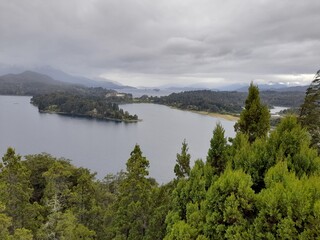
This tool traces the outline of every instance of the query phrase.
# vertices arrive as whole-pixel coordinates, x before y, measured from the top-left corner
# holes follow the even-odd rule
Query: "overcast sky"
[[[195,84],[232,84],[238,82],[269,82],[267,81],[309,83],[320,66],[320,0],[315,0],[147,0],[0,0],[0,68],[15,66],[29,68],[44,66],[50,66],[73,74],[91,77],[103,77],[134,86],[154,86],[170,84],[186,85]]]

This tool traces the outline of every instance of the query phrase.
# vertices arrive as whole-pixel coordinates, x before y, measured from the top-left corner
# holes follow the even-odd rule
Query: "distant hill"
[[[286,92],[306,92],[306,89],[309,87],[307,86],[289,86],[281,84],[275,84],[271,85],[267,84],[262,84],[258,85],[260,91],[269,91]],[[248,87],[250,86],[243,86],[243,87],[236,89],[236,91],[241,92],[248,92]]]
[[[231,91],[219,91],[202,90],[198,91],[188,91],[177,93],[173,93],[167,96],[157,97],[149,97],[148,101],[155,103],[163,104],[181,109],[190,110],[211,112],[222,113],[239,113],[242,111],[245,101],[247,97],[247,93],[243,92]],[[304,99],[305,93],[303,92],[295,92],[261,91],[260,96],[263,103],[269,106],[273,106],[294,107],[294,108],[299,107],[302,103]]]
[[[80,84],[89,87],[102,87],[108,89],[113,89],[117,90],[124,89],[133,88],[133,87],[121,85],[122,84],[113,81],[104,79],[98,80],[94,80],[87,78],[79,76],[75,76],[62,71],[51,67],[40,67],[42,68],[37,68],[35,69],[36,71],[49,76],[54,79],[57,80],[68,83],[76,84]]]
[[[309,86],[295,86],[293,87],[289,87],[277,89],[274,91],[285,92],[303,92],[305,93],[308,87]]]
[[[30,71],[26,71],[19,74],[7,74],[0,77],[0,94],[7,95],[28,95],[32,96],[33,95],[50,93],[56,91],[62,91],[74,89],[79,88],[80,86],[70,84],[55,80],[52,78],[46,75]]]

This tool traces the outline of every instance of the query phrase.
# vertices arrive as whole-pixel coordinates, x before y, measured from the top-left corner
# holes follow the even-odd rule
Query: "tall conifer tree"
[[[302,125],[307,128],[312,138],[311,144],[316,147],[317,147],[319,154],[320,152],[320,69],[316,74],[314,79],[307,90],[304,102],[302,106],[301,105],[301,110],[299,119]]]
[[[182,144],[181,153],[179,154],[178,152],[176,162],[177,162],[174,168],[174,172],[178,179],[181,178],[189,176],[190,172],[190,159],[191,157],[189,153],[188,152],[188,143],[187,145],[185,138]]]
[[[141,239],[145,238],[148,225],[149,218],[151,191],[151,184],[148,178],[147,180],[148,173],[149,161],[143,156],[139,145],[135,145],[134,149],[131,153],[126,165],[127,165],[127,171],[125,179],[120,183],[119,196],[118,200],[115,205],[116,211],[116,216],[114,220],[115,239]]]
[[[248,96],[245,102],[245,108],[241,113],[240,118],[235,125],[235,131],[244,133],[248,135],[251,143],[255,141],[256,138],[266,137],[268,132],[270,128],[270,114],[268,109],[266,105],[263,105],[260,101],[259,91],[258,87],[251,82],[248,91]]]
[[[227,162],[226,155],[226,151],[227,141],[224,135],[225,131],[220,123],[218,123],[215,128],[213,132],[213,136],[211,140],[210,141],[210,148],[208,151],[207,159],[207,163],[214,168],[214,172],[219,175],[223,172],[226,166],[226,160]]]

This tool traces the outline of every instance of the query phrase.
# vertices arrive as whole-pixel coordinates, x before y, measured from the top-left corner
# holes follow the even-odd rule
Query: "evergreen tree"
[[[314,174],[320,174],[320,159],[316,149],[310,147],[310,137],[306,129],[302,128],[295,116],[287,116],[282,119],[280,123],[276,128],[270,135],[268,142],[268,151],[269,157],[274,164],[279,161],[287,160],[288,164],[289,171],[294,171],[297,176],[301,177],[304,175],[310,176]]]
[[[206,214],[203,208],[203,203],[205,199],[208,186],[212,179],[212,167],[201,160],[197,160],[190,172],[190,177],[187,179],[180,179],[175,189],[172,194],[173,195],[172,200],[173,209],[168,214],[166,219],[167,227],[167,233],[165,238],[166,240],[183,239],[198,239],[198,237],[203,236],[205,217]]]
[[[251,187],[252,185],[251,177],[243,172],[242,170],[233,171],[228,169],[214,182],[208,191],[205,202],[206,222],[204,227],[205,235],[208,239],[254,239],[252,233],[251,225],[255,216],[255,194]]]
[[[0,196],[0,201],[6,205],[5,213],[12,218],[13,228],[12,230],[25,227],[33,221],[29,215],[32,210],[32,206],[29,201],[32,195],[32,191],[30,181],[30,173],[27,168],[23,165],[21,160],[21,156],[15,154],[15,150],[12,148],[8,148],[7,152],[2,159],[3,163],[0,174],[0,178],[4,186],[0,188],[1,191]]]
[[[245,107],[241,113],[238,121],[235,125],[235,131],[243,133],[248,134],[250,143],[254,142],[256,138],[266,137],[268,132],[270,128],[270,114],[268,109],[266,105],[261,104],[260,100],[259,91],[258,87],[251,82],[248,91],[248,96],[245,102]]]
[[[9,237],[9,228],[11,225],[11,218],[7,216],[7,215],[3,213],[5,209],[5,207],[0,201],[0,239],[8,239]]]
[[[23,228],[18,228],[20,229],[16,229],[13,235],[14,236],[11,236],[10,240],[33,240],[33,235],[31,231],[32,230],[30,230]]]
[[[319,70],[316,75],[314,79],[307,90],[304,102],[301,108],[299,119],[302,125],[302,126],[307,128],[312,138],[311,144],[317,148],[319,153],[320,153],[320,70]]]
[[[40,239],[48,240],[55,239],[71,239],[69,240],[78,239],[87,239],[85,240],[95,239],[95,232],[89,229],[83,225],[78,223],[76,218],[72,212],[69,210],[64,213],[57,211],[50,214],[47,221],[43,226],[39,235]]]
[[[134,149],[131,153],[126,165],[127,165],[127,170],[125,179],[120,183],[119,196],[115,205],[115,213],[116,215],[113,222],[115,235],[115,239],[145,239],[149,221],[150,213],[151,183],[149,179],[147,179],[148,173],[149,161],[143,156],[139,145],[135,145]]]
[[[178,152],[176,162],[177,162],[174,168],[174,172],[178,179],[181,178],[188,177],[190,173],[190,159],[191,157],[189,153],[188,152],[188,143],[187,145],[185,138],[182,144],[181,153],[179,154]]]
[[[294,172],[289,172],[286,161],[278,163],[268,171],[265,178],[266,186],[256,197],[258,214],[254,221],[255,239],[319,239],[320,235],[320,197],[319,193],[320,189],[320,182],[319,175],[308,178],[297,178]]]
[[[225,131],[222,126],[221,123],[218,123],[215,128],[213,132],[213,136],[211,140],[210,141],[210,148],[208,151],[207,159],[207,163],[211,166],[212,166],[215,174],[220,175],[224,170],[226,166],[226,151],[227,141],[224,135]]]
[[[175,185],[173,181],[169,183],[159,187],[155,187],[152,189],[150,218],[146,235],[146,239],[154,240],[158,240],[163,239],[166,233],[166,217],[171,207],[171,198],[173,189]]]
[[[96,217],[96,212],[93,210],[97,207],[96,204],[96,198],[95,194],[96,190],[96,186],[93,180],[96,174],[91,174],[89,170],[84,168],[79,168],[75,171],[75,175],[77,179],[76,186],[73,187],[71,195],[71,200],[74,207],[74,212],[76,212],[76,215],[80,222],[86,226],[90,226],[90,229],[97,227],[96,224],[92,224],[92,219]]]

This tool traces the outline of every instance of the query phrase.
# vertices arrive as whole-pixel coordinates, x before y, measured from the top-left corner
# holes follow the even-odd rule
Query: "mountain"
[[[0,76],[5,75],[10,73],[15,74],[21,73],[22,72],[26,70],[27,69],[17,66],[12,66],[8,65],[0,64]]]
[[[269,91],[286,92],[305,92],[308,86],[293,86],[275,83],[271,84],[273,85],[267,84],[258,84],[259,90],[262,91]],[[243,87],[236,89],[236,91],[241,92],[247,92],[249,86],[243,86]]]
[[[280,88],[275,90],[275,91],[286,92],[303,92],[305,93],[308,87],[309,86],[294,86],[292,87]]]
[[[64,72],[60,70],[50,67],[41,67],[34,70],[37,72],[39,72],[49,76],[52,78],[63,82],[75,84],[80,84],[89,87],[102,87],[108,89],[117,89],[134,88],[129,86],[125,86],[119,83],[109,80],[104,79],[94,80],[87,78],[79,76],[75,76]]]
[[[243,88],[244,88],[248,89],[249,85],[246,83],[233,83],[235,84],[228,85],[224,85],[217,87],[218,91],[238,91],[238,89]]]
[[[55,80],[49,76],[31,71],[27,71],[17,74],[7,74],[0,77],[0,94],[11,95],[29,95],[42,94],[49,93],[55,91],[61,91],[80,87],[78,85],[74,85]]]

